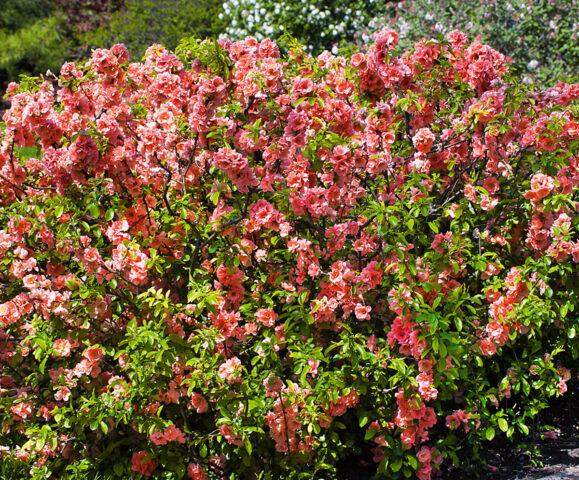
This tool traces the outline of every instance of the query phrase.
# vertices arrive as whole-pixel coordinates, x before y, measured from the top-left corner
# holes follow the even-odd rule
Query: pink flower
[[[187,467],[187,474],[190,480],[207,480],[207,477],[201,465],[192,463],[189,463]]]
[[[53,349],[59,357],[69,357],[71,353],[72,347],[72,342],[68,339],[58,339],[53,342]]]
[[[375,45],[377,49],[387,48],[387,50],[391,50],[395,48],[398,42],[398,34],[393,30],[389,29],[385,29],[378,32],[374,35]]]
[[[540,173],[536,173],[531,179],[531,190],[524,193],[525,198],[536,202],[542,199],[550,194],[554,187],[554,182],[553,178],[547,175]]]
[[[150,477],[153,473],[157,467],[157,464],[150,456],[146,451],[138,451],[133,454],[132,459],[132,463],[131,467],[133,471],[142,475],[146,477]]]
[[[203,395],[194,392],[192,395],[191,400],[191,404],[198,414],[206,413],[209,409],[209,405],[207,401]]]
[[[500,184],[499,184],[498,180],[494,177],[487,177],[483,182],[483,188],[485,188],[489,194],[490,195],[494,195],[499,189]]]
[[[31,402],[22,402],[10,407],[10,411],[20,419],[25,420],[32,415],[33,411]]]
[[[467,199],[474,203],[476,202],[476,191],[475,187],[471,184],[466,184],[464,188],[464,194]]]
[[[423,465],[418,471],[417,469],[416,476],[417,476],[419,480],[431,480],[432,468],[430,464],[426,464],[428,465]]]
[[[274,441],[276,450],[282,453],[294,453],[300,450],[300,443],[297,434],[298,430],[301,426],[299,419],[299,407],[297,403],[291,403],[285,399],[278,398],[275,403],[273,410],[267,413],[265,419],[267,424],[270,429],[270,434]]]
[[[437,253],[442,254],[444,253],[443,245],[452,243],[452,232],[447,232],[444,234],[436,234],[434,239],[431,245],[432,249],[436,251]]]
[[[256,312],[256,320],[262,324],[267,327],[273,327],[278,316],[273,310],[269,309],[261,309]]]
[[[222,424],[219,428],[220,433],[230,445],[241,446],[243,445],[243,438],[238,434],[234,433],[230,426],[226,424]]]
[[[171,425],[165,429],[164,434],[164,438],[169,442],[176,442],[181,444],[185,444],[186,439],[182,431],[178,428],[173,425]]]
[[[495,197],[490,197],[486,195],[482,195],[480,203],[481,207],[484,211],[490,211],[494,209],[498,203],[498,199]]]
[[[402,432],[401,436],[401,440],[404,445],[408,447],[409,447],[413,446],[416,440],[415,433],[413,428],[407,428]]]
[[[267,377],[263,382],[264,387],[265,385],[266,391],[266,396],[272,398],[277,398],[282,390],[284,385],[282,381],[277,377]]]
[[[430,129],[426,128],[420,128],[414,136],[412,140],[415,147],[418,151],[424,154],[428,153],[431,151],[435,138],[436,138],[434,134]]]
[[[97,363],[103,358],[104,354],[104,353],[100,347],[96,346],[92,346],[88,348],[83,352],[83,357],[87,359],[90,363]]]
[[[255,175],[246,158],[236,151],[225,148],[223,148],[215,153],[214,160],[215,165],[226,173],[230,180],[236,185],[240,192],[245,193],[249,192],[249,188],[256,187],[259,183]]]
[[[218,370],[218,375],[229,383],[233,383],[241,381],[241,375],[242,365],[240,361],[237,357],[232,357],[234,358],[229,359],[221,365]]]
[[[458,429],[462,425],[467,433],[469,430],[468,424],[471,414],[464,412],[464,410],[455,410],[454,412],[446,417],[446,425],[448,429],[454,430]]]
[[[433,380],[431,375],[425,372],[418,374],[416,378],[419,385],[418,390],[422,398],[426,401],[430,401],[436,399],[438,395],[438,391],[432,385]]]
[[[129,224],[125,219],[113,222],[108,226],[106,232],[106,236],[113,244],[117,245],[125,240],[130,240],[130,235],[127,233],[129,229]]]
[[[101,256],[99,252],[96,248],[92,247],[85,249],[82,255],[84,260],[88,263],[91,264],[97,264],[102,262],[102,260]]]
[[[358,320],[370,320],[370,313],[372,309],[369,305],[364,305],[357,303],[355,309],[355,315]]]
[[[155,431],[157,432],[153,432],[150,436],[151,441],[156,445],[165,445],[167,442],[163,433],[164,432]]]
[[[320,364],[319,360],[308,359],[309,372],[312,377],[313,377],[317,376],[318,372],[318,368]]]
[[[150,437],[151,441],[156,445],[164,445],[171,442],[185,443],[186,439],[182,431],[178,428],[173,425],[171,425],[165,429],[164,432],[153,432]]]
[[[71,392],[69,388],[65,386],[66,387],[60,387],[57,391],[54,396],[57,401],[62,401],[67,402],[70,397]]]
[[[431,451],[429,447],[423,446],[425,447],[421,447],[417,454],[417,458],[423,465],[425,464],[429,464],[431,460],[432,456]]]
[[[491,341],[487,339],[484,339],[479,342],[479,344],[482,354],[486,356],[491,356],[495,354],[497,349],[497,348],[496,344]]]

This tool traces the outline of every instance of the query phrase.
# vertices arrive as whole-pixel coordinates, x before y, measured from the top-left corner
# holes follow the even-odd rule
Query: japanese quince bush
[[[560,84],[538,92],[510,77],[504,55],[455,31],[444,42],[424,41],[400,53],[395,31],[382,31],[368,49],[347,59],[324,52],[315,59],[294,45],[282,54],[273,41],[184,41],[174,54],[157,45],[149,48],[142,63],[131,63],[123,45],[96,50],[86,65],[65,64],[57,77],[10,84],[0,148],[0,385],[2,466],[27,478],[94,478],[96,471],[108,478],[221,479],[333,478],[342,463],[358,459],[381,478],[432,478],[449,465],[463,465],[466,450],[476,459],[485,441],[528,434],[534,418],[550,398],[564,393],[576,358],[577,242],[577,85]]]

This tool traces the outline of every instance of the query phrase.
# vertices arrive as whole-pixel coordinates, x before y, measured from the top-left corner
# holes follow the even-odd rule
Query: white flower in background
[[[283,31],[287,31],[313,50],[319,51],[325,48],[330,48],[334,43],[339,44],[350,41],[368,27],[369,23],[375,18],[379,17],[384,10],[383,0],[331,0],[322,6],[318,0],[286,0],[282,2],[275,0],[224,0],[223,6],[224,18],[227,23],[225,36],[236,40],[248,35],[258,36],[277,36]]]

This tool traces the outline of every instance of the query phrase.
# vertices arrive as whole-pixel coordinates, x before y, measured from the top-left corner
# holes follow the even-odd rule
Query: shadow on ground
[[[527,448],[514,448],[513,444],[498,438],[485,449],[487,467],[476,467],[467,473],[452,468],[432,480],[474,480],[478,478],[482,480],[579,480],[579,380],[575,379],[568,384],[569,390],[565,395],[553,401],[551,407],[543,412],[537,419],[533,434],[526,439]],[[374,467],[370,459],[354,458],[340,466],[338,480],[371,480]],[[540,439],[540,425],[548,425],[554,428],[556,439]],[[533,459],[528,452],[534,449],[541,454]]]

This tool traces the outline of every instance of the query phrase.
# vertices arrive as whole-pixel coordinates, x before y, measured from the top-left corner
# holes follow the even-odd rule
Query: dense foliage
[[[563,394],[577,355],[576,328],[578,239],[577,85],[564,84],[539,92],[510,78],[504,55],[455,31],[444,41],[419,42],[411,51],[398,52],[396,32],[383,30],[369,49],[346,60],[326,52],[315,58],[296,48],[282,55],[273,41],[185,41],[174,55],[157,45],[148,49],[143,63],[131,63],[125,46],[96,50],[87,65],[64,64],[57,84],[31,80],[11,85],[0,150],[0,436],[3,476],[14,478],[128,478],[133,473],[156,478],[231,479],[333,478],[340,462],[372,464],[380,478],[430,478],[440,469],[476,458],[485,440],[528,434],[534,418],[552,396]]]

